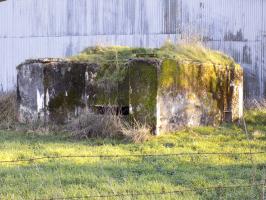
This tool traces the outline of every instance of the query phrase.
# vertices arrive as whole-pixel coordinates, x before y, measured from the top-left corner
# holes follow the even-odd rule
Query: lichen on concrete
[[[162,129],[171,130],[171,126],[176,126],[197,125],[211,125],[218,124],[224,121],[231,121],[239,118],[239,109],[232,109],[234,108],[238,108],[239,100],[239,87],[242,88],[242,80],[243,72],[239,65],[232,62],[230,65],[218,65],[206,62],[207,63],[183,62],[172,60],[165,60],[161,65],[159,81],[159,93],[160,109],[162,121]],[[168,101],[167,105],[163,104]]]

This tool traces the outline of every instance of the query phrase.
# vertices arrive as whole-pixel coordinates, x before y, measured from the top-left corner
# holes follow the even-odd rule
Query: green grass
[[[68,197],[128,193],[137,193],[171,191],[223,185],[244,185],[252,183],[251,179],[261,180],[265,171],[266,154],[253,155],[255,167],[251,164],[250,155],[208,155],[153,157],[92,158],[50,159],[21,163],[0,163],[0,199],[37,199],[64,198]],[[184,130],[170,135],[166,135],[154,138],[142,144],[135,144],[109,139],[94,139],[83,141],[76,141],[63,134],[41,135],[30,133],[24,133],[0,131],[0,160],[12,160],[46,156],[79,155],[120,155],[143,154],[166,154],[188,152],[249,152],[251,146],[253,152],[266,151],[266,124],[261,122],[265,113],[249,112],[247,115],[248,127],[253,136],[253,140],[250,144],[246,139],[245,133],[237,126],[223,126],[218,128],[202,127]],[[209,191],[205,190],[162,195],[117,197],[108,199],[213,199],[260,199],[262,186],[254,186],[249,188],[233,188],[227,189],[217,188]],[[261,119],[256,124],[255,119]]]

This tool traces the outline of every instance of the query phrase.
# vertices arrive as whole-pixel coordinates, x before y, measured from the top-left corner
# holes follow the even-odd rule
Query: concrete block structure
[[[129,59],[121,65],[123,72],[122,78],[118,79],[107,78],[103,79],[99,78],[101,74],[107,75],[100,70],[106,68],[106,64],[102,65],[91,60],[90,62],[56,59],[46,59],[28,60],[17,67],[18,78],[19,121],[24,123],[38,120],[59,123],[66,123],[74,117],[77,117],[82,111],[99,113],[101,109],[111,107],[120,110],[122,114],[130,116],[129,119],[148,124],[155,133],[172,132],[186,126],[215,125],[225,122],[231,122],[240,119],[243,114],[243,71],[239,65],[232,62],[225,65],[217,63],[193,61],[170,58],[155,57],[150,56],[139,56]]]

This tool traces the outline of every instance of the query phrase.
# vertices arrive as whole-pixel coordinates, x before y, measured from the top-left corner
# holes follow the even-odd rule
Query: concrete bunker
[[[197,59],[189,59],[180,53],[174,52],[176,56],[168,56],[174,53],[164,49],[149,49],[148,53],[141,49],[126,49],[126,52],[121,50],[126,58],[122,60],[116,51],[115,56],[117,60],[107,59],[102,54],[103,49],[99,50],[100,54],[96,48],[85,51],[89,59],[46,59],[28,60],[17,67],[18,79],[19,121],[24,123],[40,120],[45,122],[66,123],[83,112],[94,112],[103,114],[109,109],[116,110],[116,114],[129,115],[129,120],[134,120],[147,124],[158,134],[164,132],[171,132],[186,126],[215,125],[224,122],[231,122],[243,117],[243,72],[240,66],[227,57],[221,54],[222,62],[215,62],[208,60],[204,62]],[[94,56],[99,54],[104,61],[98,62]],[[109,51],[108,56],[113,58]]]

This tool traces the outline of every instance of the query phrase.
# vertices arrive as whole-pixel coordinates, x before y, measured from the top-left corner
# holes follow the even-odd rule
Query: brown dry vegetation
[[[86,112],[82,114],[77,118],[72,120],[68,125],[63,126],[50,123],[45,123],[37,121],[33,123],[27,124],[22,124],[18,123],[17,118],[17,98],[16,94],[13,90],[12,92],[2,93],[0,96],[0,129],[5,130],[14,130],[22,132],[35,133],[39,134],[44,135],[54,132],[70,132],[74,138],[78,139],[95,138],[116,138],[138,143],[146,141],[150,135],[150,129],[147,125],[134,122],[136,123],[129,124],[128,121],[121,116],[111,111],[108,112],[103,115]]]
[[[67,127],[67,132],[72,132],[72,136],[77,139],[98,138],[98,137],[103,138],[114,138],[121,139],[136,143],[143,142],[149,139],[150,133],[150,129],[147,125],[136,122],[130,125],[127,120],[122,117],[111,112],[109,112],[103,115],[91,113],[83,113],[79,118],[72,120],[70,124]]]

